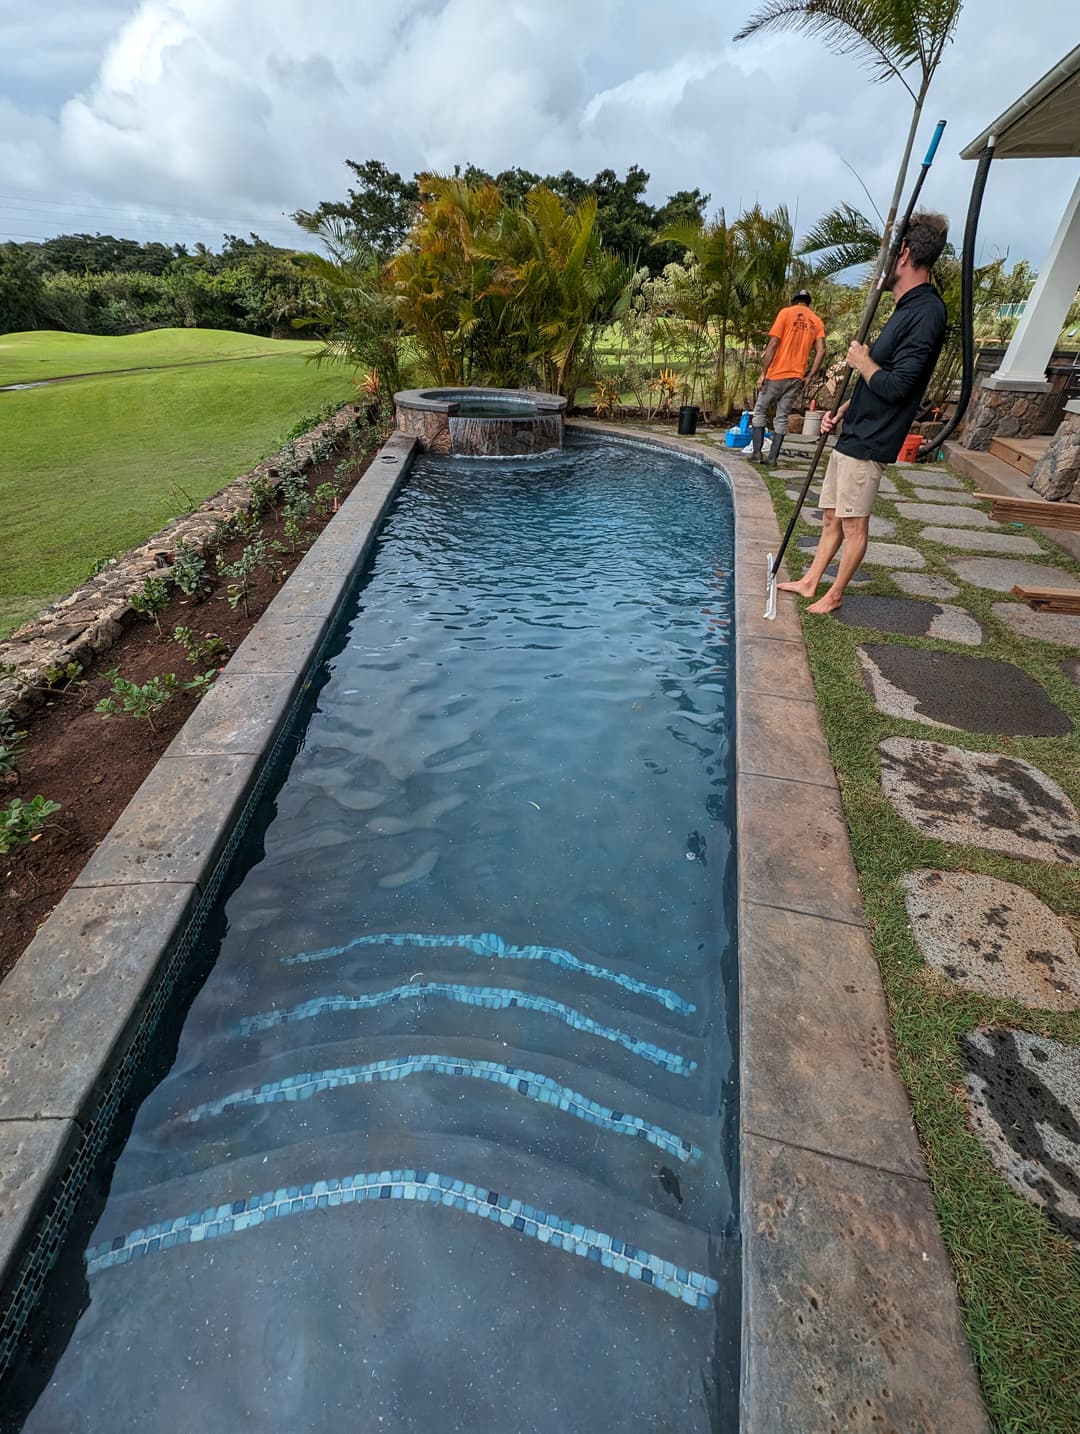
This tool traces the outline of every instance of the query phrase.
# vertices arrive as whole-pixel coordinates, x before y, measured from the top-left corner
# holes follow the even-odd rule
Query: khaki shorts
[[[885,465],[874,461],[857,459],[834,450],[831,454],[824,478],[818,505],[820,509],[835,509],[838,517],[868,517],[871,513]]]

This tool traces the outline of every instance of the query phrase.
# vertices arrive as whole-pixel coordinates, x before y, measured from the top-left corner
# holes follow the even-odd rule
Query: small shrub
[[[168,605],[169,599],[168,583],[164,578],[152,576],[146,579],[142,589],[131,596],[129,600],[133,609],[141,616],[148,620],[152,619],[161,633],[160,615]]]
[[[255,517],[261,517],[273,507],[277,500],[277,488],[265,477],[256,475],[248,480],[249,498],[249,512]]]
[[[198,549],[182,541],[175,550],[172,576],[175,583],[186,596],[199,598],[208,586],[206,558]]]
[[[198,508],[198,501],[191,496],[179,483],[174,482],[170,489],[170,500],[180,514],[190,514]]]
[[[200,637],[187,626],[176,626],[173,633],[173,638],[182,648],[188,661],[194,666],[220,665],[227,657],[230,651],[230,644],[213,632],[206,632]]]
[[[200,700],[214,683],[219,671],[215,668],[204,673],[184,684],[184,690],[191,691],[196,694],[196,700]]]
[[[74,661],[64,664],[52,664],[45,668],[44,673],[45,681],[48,688],[65,691],[74,684],[85,685],[80,681],[83,668],[81,663]]]
[[[15,798],[5,807],[0,809],[0,854],[6,854],[14,848],[37,840],[50,817],[61,810],[60,804],[38,795],[28,802]]]
[[[270,554],[268,544],[263,536],[259,535],[246,545],[237,559],[231,563],[219,565],[220,574],[228,581],[227,600],[233,611],[242,604],[246,616],[250,617],[248,602],[251,580],[258,567],[269,560]]]
[[[283,520],[283,529],[287,545],[287,550],[291,553],[295,553],[303,542],[302,519],[292,506],[285,508]]]
[[[332,482],[325,482],[317,486],[312,496],[313,503],[315,511],[318,516],[328,516],[333,512],[338,496],[338,490],[336,484]]]
[[[109,568],[116,565],[116,557],[101,557],[91,567],[89,576],[93,577],[105,571]]]
[[[7,709],[0,709],[0,776],[7,775],[14,771],[25,747],[26,732],[16,728],[15,720]]]
[[[100,700],[94,710],[104,717],[133,716],[145,719],[153,731],[157,731],[152,715],[165,706],[177,689],[178,681],[176,675],[171,673],[156,677],[140,685],[120,677],[118,668],[104,674],[111,684],[111,695]]]

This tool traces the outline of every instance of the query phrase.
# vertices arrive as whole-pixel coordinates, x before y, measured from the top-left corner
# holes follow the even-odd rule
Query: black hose
[[[954,414],[934,438],[921,446],[916,456],[916,461],[923,461],[932,456],[957,428],[962,420],[969,404],[973,387],[975,354],[973,323],[974,277],[975,248],[979,217],[990,164],[994,154],[994,139],[992,135],[986,147],[980,154],[970,198],[964,234],[961,261],[961,341],[962,353],[961,388]]]

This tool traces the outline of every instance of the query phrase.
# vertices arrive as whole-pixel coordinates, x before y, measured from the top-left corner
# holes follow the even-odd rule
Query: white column
[[[1045,384],[1045,371],[1056,346],[1058,336],[1070,306],[1080,286],[1080,180],[1078,180],[1046,259],[999,369],[992,377],[1000,382],[1031,387]]]

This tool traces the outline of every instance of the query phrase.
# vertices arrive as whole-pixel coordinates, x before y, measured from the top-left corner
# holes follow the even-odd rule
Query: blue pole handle
[[[940,120],[937,124],[927,152],[923,162],[923,166],[928,168],[932,164],[946,125],[946,120]]]

